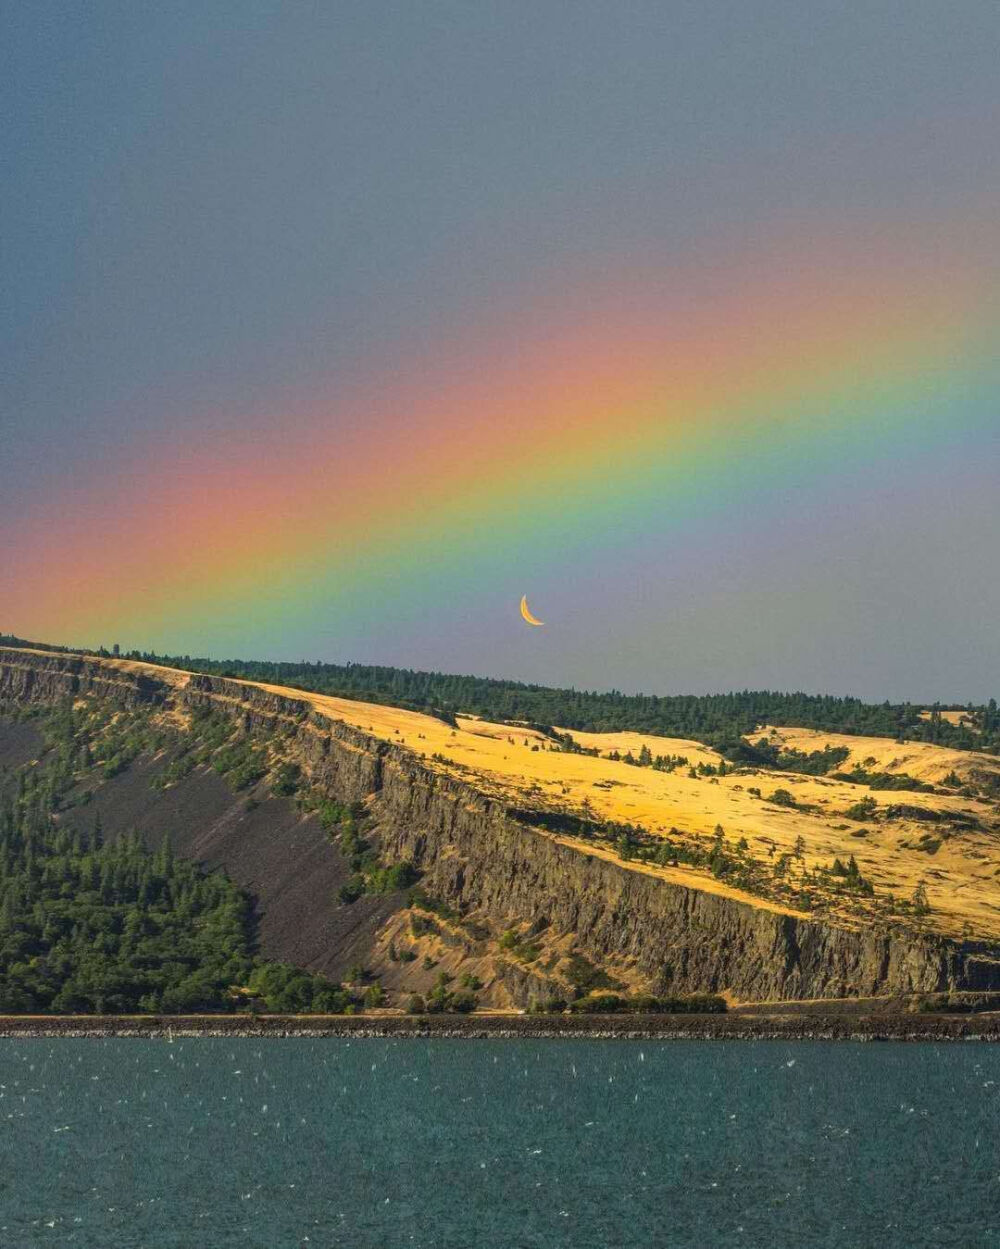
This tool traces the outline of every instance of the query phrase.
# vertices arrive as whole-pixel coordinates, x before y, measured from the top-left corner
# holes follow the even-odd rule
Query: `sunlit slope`
[[[886,738],[852,736],[798,728],[768,728],[751,735],[751,741],[762,737],[770,737],[788,747],[808,753],[829,746],[849,749],[849,757],[835,770],[850,772],[856,765],[872,771],[907,775],[925,783],[940,784],[953,773],[963,780],[975,779],[978,774],[984,772],[1000,776],[1000,761],[996,757],[919,742],[898,743]]]
[[[786,879],[798,882],[853,855],[862,877],[875,889],[873,898],[845,897],[841,891],[816,884],[808,912],[851,926],[883,920],[886,899],[910,900],[921,885],[931,909],[918,922],[930,930],[957,936],[1000,938],[1000,760],[992,756],[882,738],[856,737],[769,726],[751,734],[806,753],[840,745],[850,753],[833,771],[904,776],[933,789],[873,789],[866,783],[772,769],[727,765],[725,775],[703,775],[723,763],[721,755],[698,742],[636,733],[571,733],[572,745],[598,755],[566,751],[565,743],[536,730],[459,716],[456,727],[417,712],[263,684],[259,688],[309,703],[322,716],[347,723],[414,752],[426,767],[453,775],[523,811],[562,813],[643,829],[653,837],[707,848],[721,829],[726,847],[740,845],[769,872],[791,855]],[[804,913],[789,891],[750,894],[702,866],[683,862],[659,864],[628,861],[629,868],[771,909]],[[556,837],[590,855],[616,858],[615,840],[584,840],[549,826],[538,834]],[[186,672],[119,660],[121,668],[141,670],[179,687],[192,679]],[[606,757],[615,752],[638,761],[645,747],[651,755],[669,758],[674,770],[666,771]]]
[[[690,776],[700,763],[718,767],[722,756],[697,742],[632,733],[571,734],[581,748],[598,748],[600,757],[565,752],[541,732],[459,716],[457,729],[420,713],[295,691],[282,691],[308,700],[315,709],[423,754],[427,766],[453,772],[485,791],[506,797],[518,806],[593,813],[598,819],[641,826],[653,834],[710,839],[721,825],[728,843],[745,837],[753,854],[773,860],[800,847],[803,870],[854,857],[863,875],[877,891],[908,899],[922,883],[932,909],[924,922],[932,929],[953,934],[1000,935],[1000,812],[996,800],[952,790],[930,793],[918,790],[872,791],[867,785],[766,769],[739,769],[720,777]],[[780,728],[775,732],[783,743],[808,752],[829,745],[847,745],[852,753],[838,771],[861,763],[873,771],[900,772],[936,785],[953,773],[965,782],[971,774],[1000,773],[996,758],[920,744],[899,745],[887,739],[849,737]],[[747,896],[702,870],[685,866],[659,868],[634,866],[676,881],[732,896]],[[655,756],[681,756],[689,761],[669,773],[606,758],[611,751],[637,758],[644,745]],[[827,909],[849,924],[864,921],[833,899]],[[877,804],[876,813],[862,818],[847,814],[865,797]],[[786,807],[767,800],[779,788],[791,794],[797,806]],[[611,856],[612,850],[581,843],[585,852]],[[754,896],[754,905],[776,905]]]

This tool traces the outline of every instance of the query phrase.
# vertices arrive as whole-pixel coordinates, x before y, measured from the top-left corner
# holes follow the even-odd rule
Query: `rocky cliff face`
[[[518,824],[490,802],[472,796],[450,782],[426,781],[412,768],[392,759],[385,761],[378,807],[381,841],[389,858],[408,858],[426,872],[427,889],[458,907],[473,906],[505,919],[533,918],[557,932],[574,932],[578,948],[594,961],[631,964],[654,992],[729,991],[742,1000],[853,996],[949,987],[1000,987],[1000,967],[978,951],[935,941],[907,942],[870,932],[839,929],[671,883],[568,847]]]
[[[24,704],[41,701],[54,701],[91,695],[107,699],[120,706],[129,707],[144,703],[165,701],[169,689],[164,682],[145,673],[132,672],[97,659],[53,653],[21,651],[0,647],[0,700]]]
[[[127,670],[111,661],[0,650],[0,701],[25,703],[91,695],[131,706],[142,701],[221,708],[249,730],[281,732],[313,784],[341,801],[366,801],[373,817],[373,833],[387,861],[411,860],[424,874],[427,891],[459,910],[475,909],[499,927],[528,920],[552,935],[573,934],[576,948],[595,963],[627,967],[653,992],[728,991],[742,1000],[814,998],[952,989],[1000,989],[1000,961],[991,949],[936,940],[905,940],[870,931],[842,929],[670,883],[625,865],[580,852],[518,822],[502,804],[480,793],[471,785],[434,772],[410,751],[314,713],[306,703],[237,681],[197,675],[188,678]],[[515,994],[527,995],[532,976],[511,977]]]

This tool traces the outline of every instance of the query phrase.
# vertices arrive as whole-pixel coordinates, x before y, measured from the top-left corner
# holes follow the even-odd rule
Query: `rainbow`
[[[917,268],[891,253],[828,256],[823,264],[789,251],[760,256],[746,267],[660,266],[654,277],[617,268],[613,280],[555,284],[546,297],[371,378],[329,380],[310,401],[281,409],[234,447],[207,438],[176,446],[167,434],[130,443],[115,463],[61,484],[9,527],[0,587],[4,629],[55,641],[177,649],[180,637],[217,652],[288,651],[281,643],[304,619],[324,619],[328,657],[344,657],[340,646],[388,626],[432,631],[487,589],[512,601],[569,568],[582,596],[592,593],[609,561],[627,562],[638,534],[668,554],[736,510],[782,511],[786,484],[835,480],[846,491],[873,466],[932,461],[942,448],[996,431],[997,329],[993,282],[956,258],[937,255]]]

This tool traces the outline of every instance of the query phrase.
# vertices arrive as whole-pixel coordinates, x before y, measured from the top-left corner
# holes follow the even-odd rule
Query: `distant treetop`
[[[404,707],[452,720],[455,714],[474,714],[493,720],[598,732],[631,731],[693,739],[724,750],[767,723],[854,735],[872,735],[1000,754],[1000,712],[995,699],[963,708],[971,724],[952,724],[940,714],[943,708],[924,704],[866,703],[857,698],[768,691],[745,691],[708,695],[625,695],[618,691],[600,692],[553,688],[498,679],[420,671],[377,665],[196,658],[132,651],[125,657],[202,673],[273,683],[356,700]],[[63,651],[68,650],[0,634],[0,644]],[[104,647],[95,654],[110,654]]]

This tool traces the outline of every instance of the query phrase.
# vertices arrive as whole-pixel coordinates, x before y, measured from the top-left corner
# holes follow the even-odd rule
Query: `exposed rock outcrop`
[[[1000,960],[988,947],[930,939],[906,939],[874,931],[842,928],[676,884],[613,861],[581,852],[519,822],[500,801],[478,792],[473,785],[432,770],[416,753],[314,712],[307,703],[238,680],[128,668],[106,660],[0,650],[0,701],[24,703],[90,695],[128,706],[144,702],[222,708],[247,729],[281,733],[313,785],[342,801],[366,801],[372,817],[372,833],[387,861],[411,860],[424,874],[426,890],[457,909],[481,911],[499,926],[529,920],[547,924],[547,932],[573,934],[576,947],[595,963],[628,966],[652,992],[726,991],[743,1000],[835,997],[952,989],[1000,989]],[[522,977],[525,996],[535,973]]]
[[[128,670],[94,658],[54,653],[21,651],[0,647],[0,699],[25,704],[37,701],[55,701],[69,697],[98,696],[124,707],[165,700],[169,688],[163,681],[146,673]]]

